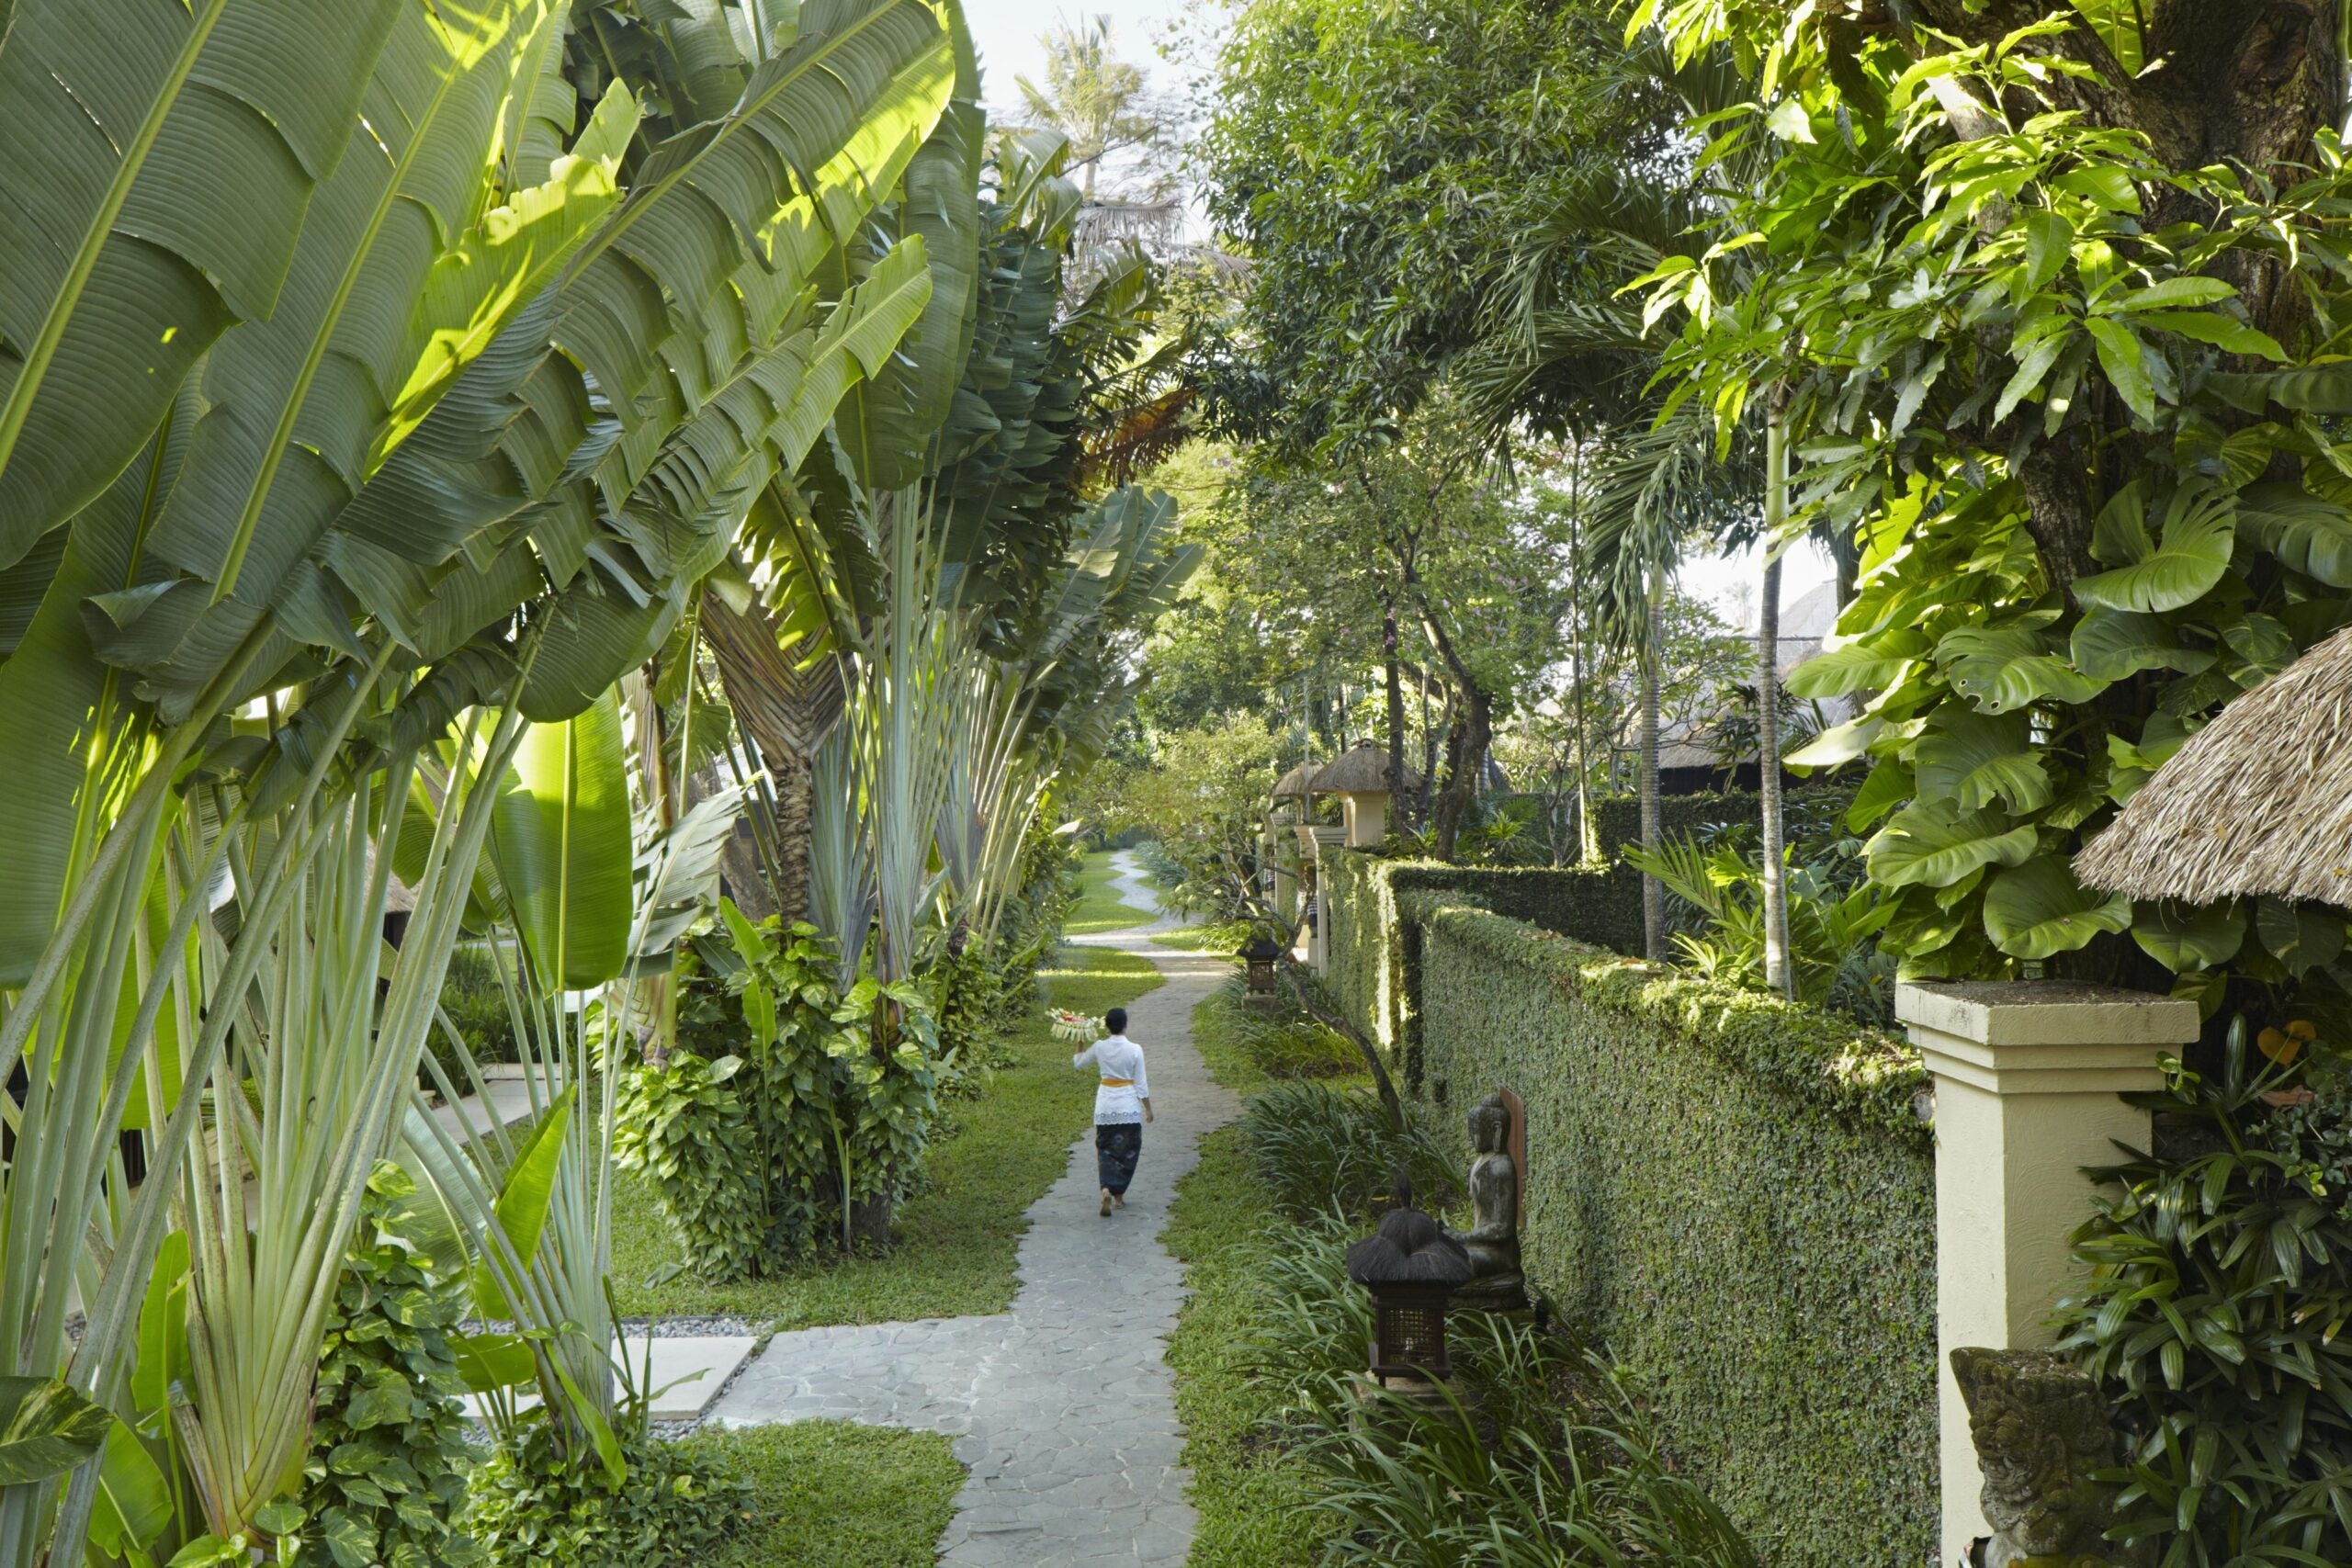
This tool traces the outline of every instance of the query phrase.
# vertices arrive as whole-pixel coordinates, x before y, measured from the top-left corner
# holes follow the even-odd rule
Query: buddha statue
[[[1471,1281],[1454,1292],[1461,1304],[1501,1311],[1516,1310],[1526,1305],[1518,1229],[1520,1171],[1509,1152],[1512,1115],[1499,1093],[1482,1100],[1468,1114],[1467,1128],[1475,1154],[1467,1179],[1474,1217],[1471,1229],[1447,1233],[1464,1248],[1474,1272]]]

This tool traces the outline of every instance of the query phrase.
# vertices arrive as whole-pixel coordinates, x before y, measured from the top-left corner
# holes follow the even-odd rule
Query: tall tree
[[[1111,19],[1105,14],[1073,21],[1064,19],[1040,39],[1046,56],[1044,83],[1015,77],[1025,112],[1039,126],[1057,133],[1069,141],[1069,169],[1090,201],[1096,196],[1098,179],[1108,162],[1125,153],[1148,152],[1163,146],[1168,131],[1165,117],[1148,97],[1142,69],[1115,56]]]

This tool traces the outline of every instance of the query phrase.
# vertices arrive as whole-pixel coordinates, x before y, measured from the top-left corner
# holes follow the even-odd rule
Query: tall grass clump
[[[1416,1204],[1433,1211],[1455,1201],[1462,1181],[1448,1151],[1417,1114],[1408,1110],[1400,1127],[1370,1091],[1337,1089],[1316,1081],[1274,1084],[1250,1102],[1243,1122],[1256,1173],[1277,1210],[1295,1220],[1332,1213],[1361,1219],[1385,1206],[1396,1168],[1401,1167],[1410,1179]]]

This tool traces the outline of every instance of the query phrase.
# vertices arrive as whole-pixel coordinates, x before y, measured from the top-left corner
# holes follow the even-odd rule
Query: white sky
[[[1157,56],[1155,47],[1169,24],[1190,8],[1186,0],[1100,0],[1094,4],[1072,4],[1066,0],[965,0],[965,11],[981,58],[986,100],[992,107],[1009,107],[1018,101],[1013,79],[1019,74],[1042,79],[1045,54],[1038,39],[1062,19],[1075,23],[1100,14],[1111,17],[1117,57],[1146,70],[1148,87],[1165,90],[1180,86],[1174,69]]]

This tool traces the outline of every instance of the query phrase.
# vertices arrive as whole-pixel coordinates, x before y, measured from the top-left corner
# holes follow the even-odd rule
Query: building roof
[[[2087,886],[2146,898],[2167,897],[2202,903],[2233,897],[2264,895],[2316,899],[2352,908],[2352,630],[2315,646],[2279,676],[2237,698],[2155,772],[2114,822],[2075,858],[2075,873]]]
[[[1389,756],[1385,747],[1367,739],[1357,744],[1315,773],[1310,786],[1316,793],[1387,793]],[[1408,763],[1404,764],[1400,785],[1406,793],[1420,789],[1422,776]]]

